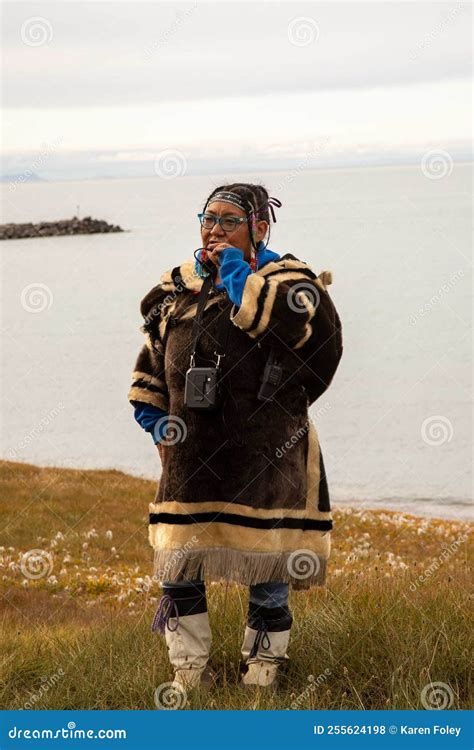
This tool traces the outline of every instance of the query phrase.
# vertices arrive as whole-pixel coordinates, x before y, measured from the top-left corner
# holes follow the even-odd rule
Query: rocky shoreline
[[[12,223],[0,225],[0,240],[30,238],[68,235],[100,233],[119,232],[125,231],[120,226],[107,223],[106,221],[95,219],[89,216],[80,219],[75,216],[71,219],[48,222],[18,224]]]

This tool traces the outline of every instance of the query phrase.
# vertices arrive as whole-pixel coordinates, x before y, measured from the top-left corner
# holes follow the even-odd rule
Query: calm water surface
[[[261,179],[282,202],[268,247],[280,253],[290,252],[311,264],[315,271],[331,269],[335,280],[329,290],[342,319],[345,353],[331,388],[310,408],[325,458],[333,503],[395,508],[417,513],[466,519],[472,487],[471,458],[471,314],[470,229],[471,166],[455,164],[452,173],[440,179],[429,179],[415,166],[230,176],[249,181]],[[121,224],[128,233],[10,241],[2,243],[2,457],[44,465],[85,468],[116,468],[140,476],[158,478],[161,470],[158,454],[150,438],[136,423],[126,397],[132,368],[143,338],[138,303],[165,270],[190,257],[199,244],[197,214],[211,188],[226,181],[224,177],[197,177],[170,180],[150,179],[64,182],[24,185],[4,190],[3,221],[31,221],[66,218],[78,212]]]

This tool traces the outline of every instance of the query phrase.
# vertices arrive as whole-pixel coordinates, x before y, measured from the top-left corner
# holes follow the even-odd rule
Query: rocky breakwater
[[[117,232],[125,231],[119,226],[110,224],[102,220],[94,219],[89,216],[80,219],[75,216],[71,219],[57,221],[19,224],[12,223],[0,225],[0,240],[11,239],[32,238],[52,236]]]

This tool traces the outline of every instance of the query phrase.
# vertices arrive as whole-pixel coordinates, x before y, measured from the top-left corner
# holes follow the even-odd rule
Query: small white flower
[[[112,530],[107,530],[106,533],[106,537],[109,541],[110,540],[113,538],[113,534]]]

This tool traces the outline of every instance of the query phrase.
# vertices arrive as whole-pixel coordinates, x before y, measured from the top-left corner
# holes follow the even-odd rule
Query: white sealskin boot
[[[165,592],[161,598],[152,625],[152,631],[158,631],[165,636],[170,661],[175,673],[170,688],[182,693],[183,697],[180,707],[185,708],[187,692],[197,689],[207,692],[215,681],[215,674],[208,664],[212,636],[209,623],[205,589],[205,583],[176,587],[166,587]]]
[[[241,651],[242,656],[241,667],[241,684],[246,687],[257,686],[264,688],[277,688],[282,665],[289,661],[287,650],[293,618],[288,606],[269,608],[260,606],[250,602],[244,638]]]

